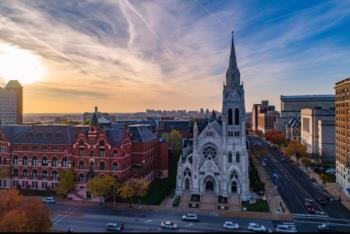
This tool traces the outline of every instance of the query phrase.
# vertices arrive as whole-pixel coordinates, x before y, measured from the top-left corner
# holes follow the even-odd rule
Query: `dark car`
[[[324,198],[317,198],[317,202],[321,205],[326,205],[327,204],[327,200]]]
[[[318,231],[321,232],[337,232],[336,226],[332,224],[323,224],[318,226]]]
[[[307,212],[312,214],[315,213],[315,209],[314,208],[309,202],[305,202],[304,205],[304,207]]]

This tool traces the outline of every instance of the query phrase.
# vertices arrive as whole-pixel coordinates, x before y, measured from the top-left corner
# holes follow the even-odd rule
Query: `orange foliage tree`
[[[275,129],[272,129],[272,130],[265,133],[265,136],[266,140],[270,141],[274,144],[277,144],[281,149],[281,145],[286,143],[286,141],[284,133]]]

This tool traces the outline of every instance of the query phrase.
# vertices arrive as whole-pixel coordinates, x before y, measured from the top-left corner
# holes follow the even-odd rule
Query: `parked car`
[[[225,221],[225,224],[224,222],[223,228],[233,230],[239,230],[239,225],[236,223],[234,223],[230,221]]]
[[[284,224],[280,224],[282,225],[277,225],[276,232],[289,233],[293,233],[297,232],[297,230],[295,226]]]
[[[188,213],[184,215],[183,214],[182,219],[184,221],[198,221],[198,217],[197,214],[189,213]]]
[[[317,197],[317,202],[321,205],[326,205],[327,204],[327,200],[325,198],[319,197],[318,199]]]
[[[305,202],[304,205],[304,207],[307,212],[312,214],[315,213],[315,209],[314,208],[309,202]]]
[[[118,232],[122,231],[122,224],[116,223],[107,223],[105,229],[107,231]]]
[[[42,199],[42,202],[47,204],[51,204],[56,203],[56,198],[54,197],[46,197]]]
[[[318,231],[321,232],[337,232],[337,229],[335,225],[331,224],[322,224],[318,226]]]
[[[161,223],[161,228],[168,229],[172,229],[176,230],[178,229],[178,225],[170,221],[164,221],[162,222]]]
[[[249,231],[264,232],[266,231],[266,227],[262,225],[255,223],[249,223],[248,228]]]
[[[333,169],[328,169],[324,172],[331,174],[335,174],[336,173],[336,169],[335,169],[331,168]]]

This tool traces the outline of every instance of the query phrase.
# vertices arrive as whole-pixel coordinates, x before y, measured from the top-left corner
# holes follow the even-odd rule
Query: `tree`
[[[89,180],[87,186],[91,194],[95,196],[99,197],[101,207],[105,196],[109,194],[111,194],[113,187],[119,188],[120,187],[120,183],[113,177],[109,175],[101,177],[100,176],[96,176]]]
[[[175,130],[171,130],[171,131],[168,135],[168,139],[166,139],[168,142],[170,147],[169,147],[172,153],[173,159],[176,161],[178,161],[178,158],[182,149],[182,136],[179,131]]]
[[[8,189],[10,190],[1,190],[0,193],[0,217],[6,213],[20,206],[23,202],[23,196],[21,196],[17,190],[13,189]]]
[[[286,141],[284,133],[275,129],[272,130],[267,132],[265,135],[266,140],[270,141],[274,144],[277,144],[279,147],[280,150],[282,144],[285,144]]]
[[[292,141],[291,141],[285,151],[286,155],[291,156],[295,156],[297,160],[297,165],[299,165],[299,158],[303,157],[307,155],[306,150],[306,146],[303,145],[299,142],[294,140]]]
[[[146,182],[142,179],[137,179],[134,178],[130,179],[125,183],[118,189],[118,193],[123,199],[127,199],[129,202],[129,207],[133,207],[131,205],[135,198],[138,197],[142,197],[146,195],[147,195],[148,190],[149,186],[149,183]]]
[[[75,181],[74,174],[72,170],[68,170],[60,173],[59,178],[59,182],[55,190],[58,195],[63,195],[65,198],[67,194],[74,189],[75,185]]]
[[[24,210],[16,209],[15,209],[5,213],[3,217],[0,218],[0,232],[25,232],[27,231],[27,227],[28,219]]]
[[[50,212],[47,206],[42,203],[36,198],[30,198],[26,203],[23,208],[26,214],[27,220],[27,232],[47,232],[51,229],[52,223],[50,219]]]

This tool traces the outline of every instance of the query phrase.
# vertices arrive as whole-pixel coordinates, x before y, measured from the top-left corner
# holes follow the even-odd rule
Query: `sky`
[[[68,1],[40,0],[31,1],[1,0],[0,5],[0,87],[11,79],[19,79],[24,88],[24,113],[63,113],[92,111],[96,105],[104,112],[135,112],[150,109],[177,109],[198,110],[202,107],[221,111],[222,101],[222,89],[229,58],[232,30],[234,31],[237,60],[245,90],[246,109],[251,112],[252,104],[267,99],[279,109],[281,95],[316,94],[334,94],[334,83],[350,76],[350,1],[297,0],[293,1],[265,0],[222,0],[218,1],[204,0],[103,0]]]

